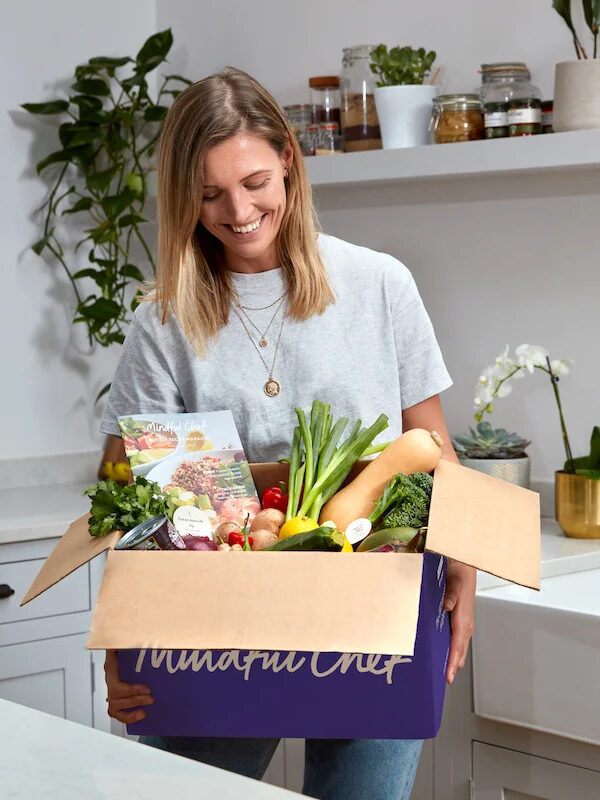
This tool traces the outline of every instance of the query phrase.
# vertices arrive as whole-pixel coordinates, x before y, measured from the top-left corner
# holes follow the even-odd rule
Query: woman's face
[[[238,134],[211,148],[206,153],[204,167],[204,190],[199,220],[207,230],[223,243],[227,266],[236,271],[245,272],[257,272],[279,266],[276,240],[286,206],[286,194],[284,180],[285,166],[291,164],[292,151],[289,142],[283,157],[279,156],[267,141],[253,134]]]

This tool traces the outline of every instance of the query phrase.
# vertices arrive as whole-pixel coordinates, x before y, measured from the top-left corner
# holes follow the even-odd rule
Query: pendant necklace
[[[234,305],[234,310],[254,348],[259,356],[268,374],[268,378],[263,387],[263,390],[268,397],[275,397],[281,392],[281,385],[273,376],[277,356],[285,320],[285,311],[282,317],[280,329],[275,348],[273,360],[270,369],[246,325],[243,318]]]
[[[259,335],[259,344],[261,348],[265,348],[269,345],[266,336],[274,321],[285,299],[285,294],[273,303],[260,309],[247,309],[250,310],[263,310],[263,308],[269,308],[276,303],[278,304],[274,313],[266,329],[262,333],[261,331],[250,318],[244,309],[247,308],[240,304],[236,304],[237,307],[242,313],[246,319]]]

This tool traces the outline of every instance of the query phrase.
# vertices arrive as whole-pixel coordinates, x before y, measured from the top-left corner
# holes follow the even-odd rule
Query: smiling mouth
[[[237,235],[246,235],[255,231],[259,229],[266,215],[266,213],[259,218],[251,224],[244,226],[235,227],[229,224],[225,224],[231,231]]]

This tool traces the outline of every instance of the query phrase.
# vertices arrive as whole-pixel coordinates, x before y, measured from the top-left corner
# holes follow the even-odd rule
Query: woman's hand
[[[468,652],[469,644],[474,628],[474,604],[476,580],[476,569],[458,562],[450,561],[447,568],[444,608],[451,613],[451,640],[447,671],[447,682],[451,685],[458,669],[462,669],[465,664]]]
[[[105,676],[108,693],[108,715],[123,723],[131,724],[145,718],[146,714],[144,710],[138,708],[128,711],[124,709],[152,704],[154,700],[150,693],[150,688],[144,685],[130,684],[121,682],[119,676],[117,653],[113,650],[107,650],[105,661]]]

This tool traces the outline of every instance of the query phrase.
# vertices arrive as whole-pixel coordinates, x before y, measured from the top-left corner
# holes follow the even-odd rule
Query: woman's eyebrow
[[[243,182],[249,179],[258,175],[265,174],[271,174],[272,170],[265,169],[261,170],[258,170],[243,178],[240,182]],[[206,189],[210,188],[211,189],[218,189],[218,186],[205,184],[204,188]]]

